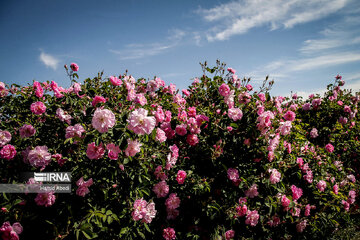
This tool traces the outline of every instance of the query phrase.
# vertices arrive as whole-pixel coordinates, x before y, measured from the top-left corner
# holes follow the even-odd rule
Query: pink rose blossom
[[[69,124],[70,124],[70,120],[73,118],[68,114],[64,112],[66,111],[62,110],[64,109],[58,108],[56,112],[56,115],[60,120],[64,122],[64,121],[68,123]]]
[[[227,173],[228,179],[234,182],[236,182],[239,178],[239,173],[237,169],[232,168],[228,168]]]
[[[81,124],[75,124],[74,126],[70,126],[66,128],[66,132],[65,137],[66,139],[71,138],[76,138],[74,137],[82,138],[82,133],[86,132],[85,131],[85,130]]]
[[[307,225],[307,220],[304,220],[300,222],[296,225],[297,232],[301,232],[300,233],[304,231]]]
[[[31,150],[30,150],[27,156],[27,160],[29,163],[31,165],[35,167],[40,167],[44,168],[46,166],[51,162],[51,154],[48,152],[48,148],[45,146],[38,146]]]
[[[237,205],[236,210],[238,217],[242,217],[245,216],[248,210],[247,205],[245,204],[243,204],[238,206]]]
[[[76,193],[78,196],[82,196],[83,197],[90,192],[88,188],[92,185],[93,185],[93,181],[91,177],[88,181],[84,181],[83,177],[81,177],[76,183],[76,184],[79,188],[77,189]]]
[[[180,201],[181,203],[179,196],[178,198],[176,193],[171,193],[167,199],[166,198],[165,204],[167,208],[167,209],[171,209],[172,210],[177,209],[180,205]]]
[[[166,134],[162,129],[158,128],[156,130],[156,137],[155,139],[161,143],[166,141],[167,137],[166,138]]]
[[[198,144],[199,142],[199,140],[196,134],[188,134],[187,137],[187,142],[190,146],[194,146]]]
[[[43,193],[38,193],[35,199],[36,204],[39,206],[43,206],[47,207],[52,206],[55,202],[56,197],[55,196],[53,192],[47,192]]]
[[[326,186],[326,182],[324,180],[320,180],[317,184],[317,187],[320,192],[323,192],[325,190]]]
[[[270,177],[270,181],[272,184],[276,184],[276,183],[280,182],[281,177],[281,173],[276,169],[269,169],[270,174],[271,173]]]
[[[286,122],[281,122],[280,125],[279,130],[281,134],[282,135],[284,136],[290,134],[292,126],[292,122],[290,121],[284,121]]]
[[[183,184],[185,180],[187,175],[185,171],[181,170],[179,170],[177,174],[176,181],[177,179],[178,184]]]
[[[6,131],[4,131],[0,130],[0,147],[4,146],[11,141],[12,136],[11,136],[10,132]]]
[[[230,240],[234,238],[235,236],[235,231],[233,230],[229,230],[225,232],[225,238],[226,240]]]
[[[28,125],[27,124],[23,125],[19,130],[20,136],[22,138],[27,138],[32,136],[36,133],[36,129],[31,125]],[[1,135],[0,137],[1,139]]]
[[[105,150],[102,143],[98,146],[95,145],[95,142],[91,142],[93,143],[88,144],[86,153],[88,158],[91,159],[97,159],[95,160],[102,158],[105,152]]]
[[[142,199],[139,199],[135,200],[134,205],[133,204],[134,211],[131,213],[133,220],[137,221],[140,220],[145,223],[151,223],[157,212],[155,209],[155,203],[151,202],[152,203],[147,203],[147,201]]]
[[[337,195],[338,194],[338,190],[339,190],[338,184],[335,184],[333,187],[333,192]]]
[[[227,84],[223,83],[219,88],[219,91],[220,95],[225,97],[229,95],[230,93],[230,88]]]
[[[115,86],[120,86],[122,83],[121,79],[120,79],[115,76],[110,76],[109,78],[112,85]]]
[[[113,160],[117,160],[118,159],[118,155],[121,151],[119,147],[112,143],[106,145],[106,149],[108,150],[108,157]]]
[[[41,115],[46,111],[46,107],[44,103],[39,101],[38,102],[32,103],[30,107],[31,112],[37,115]]]
[[[10,160],[14,158],[16,154],[16,150],[14,146],[9,144],[5,145],[0,151],[0,157],[7,160]]]
[[[188,127],[184,124],[179,124],[181,125],[177,125],[175,129],[175,131],[178,135],[183,136],[187,134],[187,130],[186,127]]]
[[[140,152],[141,149],[139,148],[143,145],[137,140],[133,140],[129,139],[128,140],[127,139],[128,145],[125,151],[125,155],[127,156],[131,156],[132,157],[136,155],[136,154]]]
[[[18,235],[22,233],[23,229],[22,225],[18,222],[16,222],[11,226],[10,222],[4,222],[0,228],[0,234],[3,240],[19,240],[19,236]]]
[[[290,201],[291,202],[289,198],[286,197],[286,195],[283,195],[281,198],[281,203],[284,208],[286,208],[290,205]]]
[[[256,184],[253,184],[249,189],[245,191],[245,193],[246,197],[253,198],[259,195],[258,191],[257,186]]]
[[[154,185],[153,190],[154,192],[157,196],[157,198],[166,197],[169,192],[169,187],[165,181],[162,181]]]
[[[75,63],[71,63],[70,66],[71,70],[75,72],[79,70],[79,66]]]
[[[296,114],[295,113],[291,111],[287,111],[284,116],[284,119],[288,121],[294,121],[296,116]]]
[[[95,106],[99,103],[106,103],[106,99],[104,97],[100,96],[95,96],[92,102],[92,106],[95,107],[97,107]]]
[[[243,114],[241,110],[242,109],[236,108],[232,108],[228,109],[228,114],[229,118],[230,118],[234,121],[241,120],[243,116]]]
[[[326,151],[330,153],[332,153],[334,150],[334,146],[332,144],[328,143],[325,147]]]
[[[256,226],[258,224],[259,216],[259,215],[257,210],[253,210],[253,211],[248,210],[245,222],[245,224],[252,226]]]
[[[303,193],[302,189],[297,187],[294,185],[291,186],[291,187],[293,199],[295,201],[299,199],[302,195]]]
[[[96,129],[101,133],[103,133],[107,132],[109,128],[112,128],[115,124],[116,121],[114,113],[110,110],[97,108],[92,119],[92,126]]]
[[[176,234],[174,229],[169,227],[165,229],[163,229],[163,235],[162,235],[165,240],[172,240],[176,239]]]
[[[310,136],[311,138],[315,138],[318,137],[318,130],[315,128],[313,128],[310,132]]]
[[[141,135],[146,134],[150,134],[155,127],[156,123],[156,120],[154,116],[149,117],[147,116],[148,112],[149,111],[142,108],[139,108],[131,113],[128,120],[127,120],[129,124],[127,128],[131,130],[135,133]]]

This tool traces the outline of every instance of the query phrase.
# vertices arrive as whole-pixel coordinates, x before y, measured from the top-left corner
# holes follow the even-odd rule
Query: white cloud
[[[145,57],[158,55],[166,51],[179,45],[184,38],[188,33],[182,30],[177,29],[170,31],[169,35],[165,41],[160,43],[158,42],[154,43],[142,44],[132,44],[126,45],[124,49],[120,50],[109,49],[109,51],[120,56],[120,60],[138,59],[145,58]]]
[[[40,61],[48,67],[53,68],[51,69],[56,70],[60,61],[60,60],[51,55],[46,53],[42,51],[41,52],[39,58]]]
[[[220,22],[220,24],[211,29],[207,36],[208,41],[225,40],[234,35],[244,34],[252,28],[263,26],[269,26],[272,31],[282,26],[285,28],[291,28],[296,25],[320,19],[329,15],[343,8],[351,0],[309,0],[305,1],[301,0],[274,0],[270,1],[266,0],[240,0],[219,5],[210,9],[201,9],[197,11],[207,22]]]

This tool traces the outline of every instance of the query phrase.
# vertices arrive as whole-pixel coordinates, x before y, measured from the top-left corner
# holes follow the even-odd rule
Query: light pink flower
[[[169,227],[165,229],[163,229],[163,235],[162,235],[165,240],[172,240],[176,239],[176,234],[174,229]]]
[[[73,118],[68,114],[64,112],[66,111],[62,110],[64,109],[58,108],[56,112],[56,116],[62,121],[64,122],[65,121],[69,124],[70,124],[70,120]]]
[[[294,185],[291,186],[291,187],[293,199],[294,201],[297,200],[301,197],[303,193],[302,189],[297,187]]]
[[[84,197],[88,192],[89,194],[89,189],[88,189],[92,184],[93,186],[93,181],[91,177],[88,181],[84,181],[83,177],[81,177],[76,183],[77,186],[79,187],[76,192],[77,195],[80,196]]]
[[[338,190],[339,190],[338,184],[336,184],[333,186],[333,190],[335,194],[338,194]]]
[[[156,130],[156,137],[155,139],[161,143],[166,141],[167,137],[166,138],[166,134],[162,129],[158,128]]]
[[[177,174],[176,181],[177,179],[178,184],[183,184],[185,180],[187,175],[185,171],[181,170],[179,170]]]
[[[257,196],[258,196],[259,193],[258,192],[257,185],[255,184],[253,184],[249,189],[245,191],[245,193],[246,197],[253,198]]]
[[[133,140],[129,139],[127,140],[128,144],[128,145],[125,151],[125,155],[127,156],[131,156],[132,157],[136,155],[136,153],[139,153],[141,149],[139,148],[143,145],[137,140]]]
[[[232,168],[228,168],[227,173],[228,179],[234,182],[236,182],[239,178],[239,173],[237,169]]]
[[[70,66],[70,68],[73,69],[71,70],[75,72],[79,70],[79,66],[75,63],[71,63]]]
[[[85,130],[81,124],[75,124],[74,126],[70,126],[66,128],[66,132],[65,137],[66,139],[71,138],[77,137],[80,138],[82,137],[82,133],[86,132],[85,131]]]
[[[320,192],[323,192],[325,190],[326,186],[326,182],[324,180],[320,180],[317,184],[317,187]]]
[[[290,134],[292,126],[292,122],[290,121],[284,121],[286,122],[281,122],[280,125],[279,130],[282,136],[283,134],[284,136]]]
[[[16,154],[16,150],[14,146],[9,144],[5,145],[0,151],[0,157],[7,160],[10,160],[14,158]]]
[[[27,124],[23,125],[19,130],[20,136],[22,138],[27,138],[32,136],[36,133],[36,129],[31,125],[28,125]],[[1,131],[0,134],[1,135]],[[0,137],[1,140],[1,136]]]
[[[156,123],[156,120],[154,116],[149,117],[147,116],[148,112],[149,111],[142,108],[139,108],[131,113],[128,120],[127,120],[129,124],[128,126],[128,130],[129,129],[140,135],[146,134],[150,134],[155,127]]]
[[[6,131],[4,131],[0,130],[0,147],[1,147],[5,145],[11,141],[12,136],[11,136],[10,132]]]
[[[310,136],[311,138],[315,138],[318,137],[318,130],[315,128],[313,128],[310,132]]]
[[[169,192],[169,187],[165,181],[162,181],[154,185],[153,190],[154,192],[157,196],[157,198],[166,197]]]
[[[229,118],[230,118],[234,121],[241,120],[243,116],[243,114],[241,110],[242,109],[236,108],[232,108],[228,109],[228,114]]]
[[[41,115],[46,111],[46,107],[44,103],[40,101],[34,103],[32,103],[30,107],[31,112],[37,115]]]
[[[35,199],[36,204],[40,206],[46,206],[44,207],[52,206],[55,202],[56,197],[55,196],[53,192],[48,192],[44,193],[38,193]]]
[[[349,211],[350,207],[350,205],[347,201],[343,200],[342,199],[342,203],[344,207],[344,208],[345,211]]]
[[[179,196],[178,198],[176,193],[171,193],[167,199],[166,198],[165,204],[167,208],[167,209],[171,209],[172,210],[177,209],[180,205],[181,202]]]
[[[245,224],[252,226],[256,226],[258,224],[259,216],[259,215],[257,210],[253,210],[253,211],[248,210],[245,222]]]
[[[270,174],[271,172],[270,177],[270,182],[273,184],[275,184],[279,182],[281,178],[281,173],[276,169],[269,169]]]
[[[103,133],[107,132],[109,128],[112,128],[115,124],[116,121],[114,113],[110,110],[97,108],[94,114],[92,121],[92,126],[96,129],[101,133]]]
[[[28,159],[29,164],[35,167],[41,167],[43,168],[48,165],[51,161],[51,155],[48,151],[48,150],[47,146],[38,146],[31,150],[30,150],[27,156],[27,161]]]
[[[133,206],[134,210],[131,214],[134,221],[135,220],[136,221],[141,220],[146,223],[151,223],[153,218],[155,218],[155,216],[157,212],[155,209],[155,203],[151,202],[152,203],[147,203],[147,201],[142,199],[138,199],[135,201]]]
[[[91,159],[98,159],[102,158],[105,152],[105,150],[102,143],[98,146],[95,145],[95,142],[91,142],[93,143],[88,144],[86,153],[88,158]]]

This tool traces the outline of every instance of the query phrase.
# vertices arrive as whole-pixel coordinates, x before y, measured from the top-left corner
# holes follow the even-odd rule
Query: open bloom
[[[156,123],[156,121],[155,117],[151,116],[147,116],[148,112],[149,111],[142,108],[139,108],[131,113],[129,119],[127,120],[129,124],[127,129],[129,129],[140,135],[146,134],[150,134],[155,127]]]
[[[152,219],[156,217],[155,216],[157,212],[155,209],[155,203],[151,202],[152,203],[147,203],[147,201],[142,199],[136,199],[133,205],[133,212],[131,213],[133,220],[138,221],[138,220],[142,220],[142,222],[149,223],[151,223]]]
[[[127,142],[128,142],[128,146],[126,150],[125,151],[125,155],[127,156],[131,156],[131,157],[136,155],[136,153],[140,152],[140,148],[142,145],[139,141],[135,140],[128,139]]]
[[[98,146],[95,145],[95,142],[91,142],[93,143],[88,144],[86,153],[88,158],[91,159],[99,159],[104,155],[105,151],[105,149],[103,147],[102,143]]]
[[[42,167],[42,168],[48,165],[51,161],[51,155],[48,151],[48,150],[47,146],[38,146],[31,150],[30,150],[27,156],[27,161],[28,159],[29,164],[35,167]]]
[[[169,227],[165,229],[163,229],[163,238],[166,240],[172,240],[176,239],[176,234],[174,229]]]
[[[234,121],[241,120],[243,116],[243,114],[241,110],[242,109],[236,108],[232,108],[228,109],[228,114],[229,118],[230,118]]]
[[[166,197],[166,196],[169,192],[169,187],[165,181],[162,181],[154,185],[153,190],[157,196],[157,198]]]
[[[12,136],[11,136],[10,132],[6,131],[4,131],[0,130],[0,147],[4,146],[11,141]]]
[[[258,224],[259,216],[259,215],[257,210],[253,210],[253,211],[248,210],[245,222],[245,224],[252,226],[256,226]]]
[[[32,136],[36,133],[36,129],[31,125],[28,125],[27,124],[23,125],[19,130],[20,136],[22,138],[27,138]]]
[[[32,103],[30,107],[31,112],[37,115],[41,115],[46,111],[46,107],[44,103],[40,101],[34,103]]]
[[[115,124],[115,116],[113,112],[107,109],[102,109],[98,108],[95,112],[92,121],[92,126],[96,129],[101,133],[103,133],[107,132],[109,128],[112,128]]]
[[[14,146],[9,144],[5,145],[0,151],[0,157],[7,160],[10,160],[14,158],[16,154],[16,150]]]
[[[83,177],[81,177],[76,183],[77,186],[79,187],[76,192],[77,195],[80,196],[84,197],[86,194],[90,192],[88,188],[93,184],[93,181],[91,177],[88,181],[84,181]]]
[[[44,193],[38,193],[35,199],[36,204],[40,206],[44,206],[47,207],[53,205],[55,202],[56,197],[55,196],[53,192],[48,192]]]
[[[18,240],[19,238],[18,234],[21,234],[23,230],[23,229],[22,225],[18,222],[16,222],[11,226],[10,222],[6,221],[8,222],[4,222],[0,228],[0,233],[3,240]]]

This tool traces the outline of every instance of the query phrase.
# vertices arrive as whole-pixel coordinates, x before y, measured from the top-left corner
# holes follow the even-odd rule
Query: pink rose
[[[102,158],[105,152],[105,148],[104,150],[103,146],[101,142],[99,146],[96,146],[95,144],[95,142],[91,142],[93,143],[88,144],[86,153],[88,158],[91,159],[98,159]]]
[[[131,156],[131,157],[136,155],[136,154],[140,152],[141,149],[140,148],[142,145],[139,141],[135,140],[128,139],[127,142],[128,142],[128,146],[125,151],[125,155],[127,156]]]
[[[71,70],[75,72],[79,70],[79,66],[75,63],[71,63],[70,68],[73,69]]]
[[[46,107],[44,103],[39,101],[38,102],[32,103],[30,107],[31,112],[37,115],[41,115],[46,111]]]
[[[187,175],[185,171],[181,170],[179,170],[177,174],[176,181],[177,179],[178,184],[183,184],[185,180]]]
[[[15,157],[16,153],[15,147],[12,145],[8,144],[4,146],[0,151],[0,157],[4,159],[9,160],[13,159]]]

